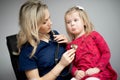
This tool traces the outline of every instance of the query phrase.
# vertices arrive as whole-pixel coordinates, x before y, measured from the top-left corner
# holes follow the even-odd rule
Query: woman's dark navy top
[[[51,39],[48,43],[43,41],[39,41],[41,42],[39,43],[36,51],[33,57],[31,59],[30,57],[31,51],[32,53],[33,47],[28,43],[27,43],[22,46],[19,58],[19,67],[20,71],[23,71],[30,70],[38,68],[39,72],[39,75],[42,76],[49,72],[56,64],[55,63],[55,53],[57,46],[58,43],[55,41],[54,41],[52,33],[50,31],[50,39]],[[66,45],[64,44],[60,44],[58,56],[59,61],[62,55],[65,51],[65,49]],[[56,80],[70,80],[66,78],[64,79],[63,77],[59,76]],[[62,72],[61,74],[64,74],[68,72],[68,68],[65,68]],[[58,34],[58,32],[57,31],[53,31],[56,33],[54,34]]]

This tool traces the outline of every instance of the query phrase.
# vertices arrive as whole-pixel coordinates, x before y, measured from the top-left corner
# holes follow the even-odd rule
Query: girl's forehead
[[[75,15],[80,13],[77,11],[71,11],[66,15]]]
[[[70,13],[69,13],[65,16],[68,17],[77,17],[75,16],[79,17],[79,13],[77,12],[72,12]]]

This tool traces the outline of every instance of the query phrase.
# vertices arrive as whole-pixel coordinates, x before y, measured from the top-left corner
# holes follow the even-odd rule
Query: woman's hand
[[[65,35],[61,34],[57,35],[52,35],[54,36],[54,40],[58,42],[59,43],[68,43],[68,39]]]
[[[65,67],[69,65],[73,60],[75,56],[75,51],[77,50],[73,49],[69,49],[71,50],[68,50],[63,54],[61,59],[59,63],[61,64],[61,66]]]

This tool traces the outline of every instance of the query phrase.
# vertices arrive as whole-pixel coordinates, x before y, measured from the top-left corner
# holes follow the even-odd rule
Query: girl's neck
[[[80,37],[85,34],[85,31],[84,31],[79,34],[74,36],[75,38],[73,39],[76,39]]]

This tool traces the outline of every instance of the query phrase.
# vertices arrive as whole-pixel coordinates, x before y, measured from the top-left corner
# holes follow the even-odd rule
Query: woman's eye
[[[43,24],[46,24],[46,22],[43,22]]]

